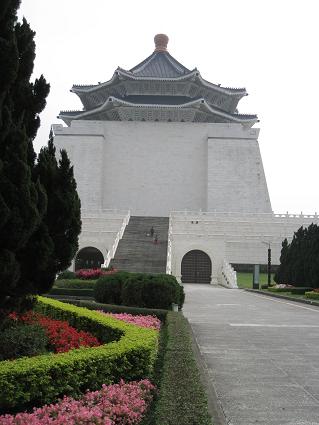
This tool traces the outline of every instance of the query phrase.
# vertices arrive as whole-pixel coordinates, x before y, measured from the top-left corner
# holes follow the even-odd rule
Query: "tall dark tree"
[[[42,111],[49,88],[43,77],[33,83],[29,82],[33,69],[33,65],[35,45],[33,40],[34,34],[25,20],[21,24],[17,23],[17,10],[19,6],[19,0],[6,0],[1,2],[0,11],[0,307],[9,304],[16,296],[18,282],[21,276],[21,269],[17,254],[27,243],[29,239],[39,225],[46,208],[46,197],[40,185],[32,181],[32,170],[30,166],[34,160],[35,156],[32,145],[39,123],[38,114]]]
[[[309,283],[309,285],[315,288],[319,288],[319,225],[312,224],[308,227],[307,240],[307,261],[305,265],[307,280]]]
[[[35,55],[34,33],[24,18],[21,24],[17,22],[17,10],[19,6],[19,0],[3,0],[0,5],[0,309],[4,310],[18,306],[28,295],[46,292],[53,283],[56,273],[68,266],[77,249],[77,240],[81,225],[80,216],[80,205],[72,168],[65,152],[61,153],[59,165],[55,158],[55,151],[51,137],[47,148],[42,149],[37,162],[33,146],[33,142],[40,124],[39,113],[44,109],[49,88],[43,76],[30,83]]]
[[[278,284],[286,284],[290,282],[289,269],[289,248],[288,239],[287,241],[286,237],[282,243],[282,246],[280,258],[280,266],[275,274],[274,279],[274,281]]]
[[[45,293],[52,287],[56,274],[66,269],[70,264],[78,249],[78,236],[81,230],[80,201],[76,189],[76,184],[73,173],[73,169],[65,151],[61,150],[59,163],[56,158],[56,150],[53,143],[53,137],[51,132],[48,146],[41,149],[37,162],[34,168],[34,175],[44,189],[47,195],[47,207],[40,226],[30,239],[25,248],[21,251],[20,262],[22,266],[22,279],[34,288],[34,293]]]
[[[276,283],[288,283],[297,286],[302,286],[319,287],[319,228],[317,224],[312,224],[307,228],[300,227],[295,233],[290,244],[286,241],[283,241],[280,262],[280,266],[276,274],[275,279]]]

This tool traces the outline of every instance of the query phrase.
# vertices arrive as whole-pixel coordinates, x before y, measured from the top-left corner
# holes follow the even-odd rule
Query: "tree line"
[[[319,227],[315,224],[311,224],[308,228],[300,227],[297,232],[296,231],[290,244],[286,238],[282,243],[282,247],[280,259],[280,265],[277,272],[274,277],[275,282],[279,284],[291,284],[295,286],[302,286],[317,288],[319,287]]]

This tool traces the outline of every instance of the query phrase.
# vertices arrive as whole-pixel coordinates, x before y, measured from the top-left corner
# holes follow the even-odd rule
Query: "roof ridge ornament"
[[[154,52],[166,52],[167,50],[167,46],[169,39],[167,35],[165,34],[156,34],[154,38],[155,46],[155,48]]]

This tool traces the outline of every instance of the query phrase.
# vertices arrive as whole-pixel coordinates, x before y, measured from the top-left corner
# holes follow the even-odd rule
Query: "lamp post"
[[[271,282],[271,249],[270,242],[268,241],[263,241],[261,242],[267,245],[268,245],[268,256],[267,267],[268,283],[268,287],[270,286]]]

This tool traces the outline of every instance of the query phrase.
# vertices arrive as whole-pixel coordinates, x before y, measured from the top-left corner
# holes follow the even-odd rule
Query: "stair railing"
[[[113,259],[117,249],[119,241],[123,236],[126,227],[130,219],[130,209],[125,216],[122,222],[121,228],[120,229],[117,233],[116,237],[113,244],[111,248],[108,252],[106,256],[105,261],[103,265],[103,267],[108,267],[110,263],[111,259]]]
[[[172,233],[172,222],[170,218],[169,223],[168,239],[167,252],[167,257],[166,270],[166,274],[171,274],[172,268],[171,261],[172,263],[172,239],[171,241]]]
[[[232,289],[238,288],[237,281],[237,276],[236,272],[230,264],[224,260],[222,265],[221,272],[220,284],[225,287]]]

